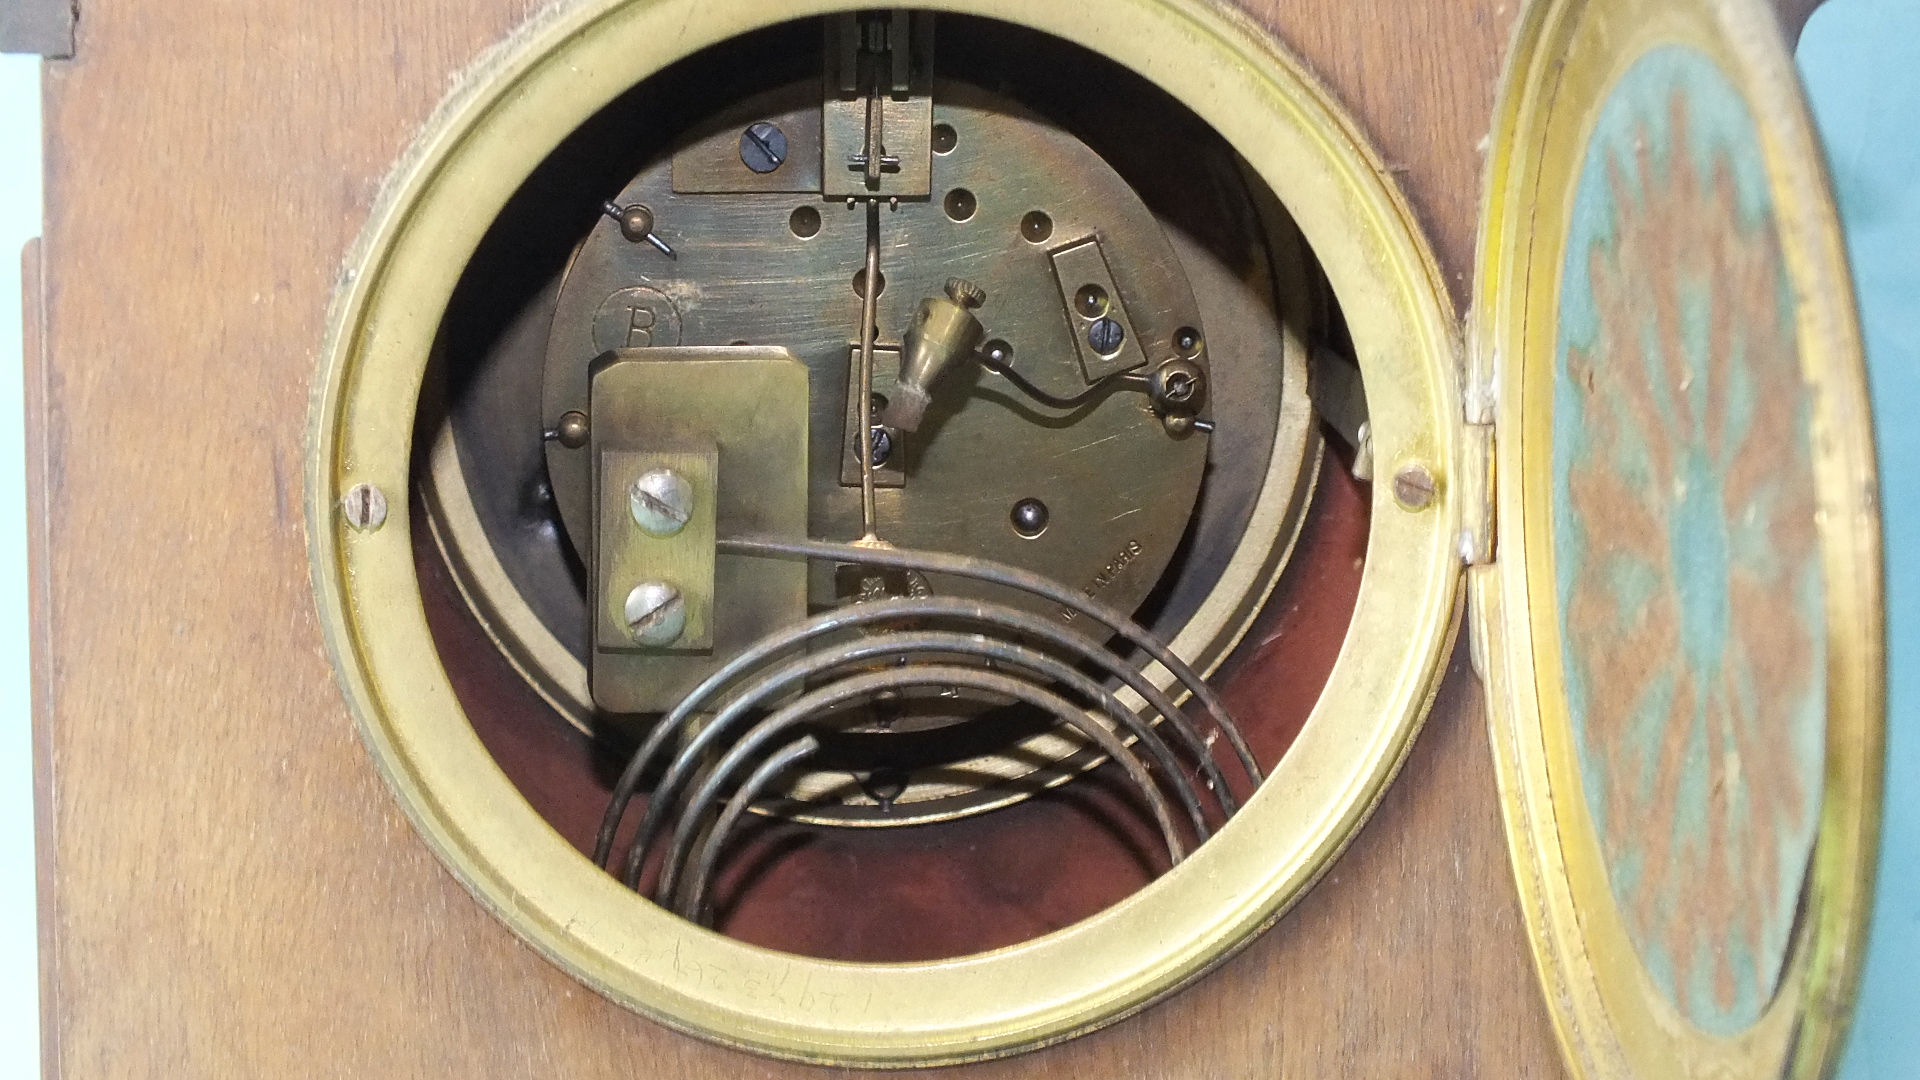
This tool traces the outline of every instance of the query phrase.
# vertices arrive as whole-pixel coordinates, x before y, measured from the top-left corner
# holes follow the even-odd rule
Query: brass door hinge
[[[1458,548],[1463,564],[1469,567],[1491,563],[1495,556],[1494,470],[1495,466],[1495,358],[1481,348],[1470,331],[1464,354],[1462,389],[1463,422],[1462,457],[1455,474],[1459,478],[1462,513]]]

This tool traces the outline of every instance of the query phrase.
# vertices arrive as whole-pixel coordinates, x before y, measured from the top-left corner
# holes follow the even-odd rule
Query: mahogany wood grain
[[[300,495],[307,401],[332,284],[383,177],[459,71],[530,13],[528,0],[88,1],[75,59],[47,65],[44,390],[32,392],[34,619],[45,940],[48,1077],[287,1077],[790,1078],[823,1071],[758,1059],[670,1032],[585,990],[518,941],[466,894],[417,839],[359,743],[325,657],[309,587]],[[1562,1072],[1527,953],[1501,829],[1482,708],[1461,651],[1401,777],[1333,871],[1278,925],[1212,976],[1135,1018],[1051,1050],[949,1071],[974,1077],[1558,1077]],[[1252,8],[1348,102],[1405,184],[1460,301],[1470,266],[1481,138],[1516,0],[1359,4],[1345,0],[1252,0]]]

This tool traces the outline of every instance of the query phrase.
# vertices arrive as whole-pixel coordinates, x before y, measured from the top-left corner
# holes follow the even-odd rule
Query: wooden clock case
[[[538,10],[517,0],[222,4],[97,0],[82,9],[72,58],[46,64],[47,196],[44,241],[27,249],[29,493],[45,1076],[807,1076],[822,1070],[748,1055],[670,1031],[587,990],[513,937],[431,856],[377,775],[337,689],[314,608],[301,490],[310,386],[336,277],[387,173],[459,74]],[[1530,957],[1499,808],[1483,703],[1462,643],[1400,776],[1327,876],[1239,957],[1171,999],[1097,1033],[1028,1054],[946,1070],[971,1077],[1560,1076],[1565,1071]],[[1468,304],[1486,131],[1518,0],[1372,4],[1238,1],[1358,119],[1416,211],[1458,310]]]

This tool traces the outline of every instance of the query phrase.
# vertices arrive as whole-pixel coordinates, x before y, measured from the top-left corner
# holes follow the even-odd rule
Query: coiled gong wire
[[[826,715],[853,703],[920,686],[964,690],[1031,705],[1081,734],[1119,765],[1154,815],[1173,865],[1187,853],[1168,791],[1200,841],[1211,835],[1199,793],[1160,728],[1165,726],[1197,766],[1223,817],[1232,817],[1238,806],[1209,747],[1184,711],[1133,662],[1043,616],[989,600],[920,595],[857,603],[774,630],[733,657],[686,695],[645,737],[616,783],[596,839],[594,860],[611,871],[617,835],[641,783],[676,744],[680,747],[651,793],[619,875],[637,891],[646,863],[672,825],[652,899],[694,921],[708,921],[706,892],[729,836],[748,807],[778,778],[820,750],[817,728]],[[895,548],[882,544],[744,537],[718,540],[719,552],[747,556],[813,559],[975,579],[1037,595],[1104,626],[1168,671],[1204,710],[1254,786],[1263,778],[1252,752],[1218,696],[1190,666],[1125,614],[1059,582],[1016,567],[970,556]],[[1143,699],[1150,713],[1135,712],[1084,669],[1091,667],[1116,680]],[[863,634],[804,651],[810,642],[857,629]],[[920,629],[926,623],[977,628],[970,632]],[[687,739],[688,727],[710,705],[713,714]]]

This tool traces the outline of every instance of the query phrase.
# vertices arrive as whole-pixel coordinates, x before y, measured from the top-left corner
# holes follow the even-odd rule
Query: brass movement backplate
[[[1038,572],[1144,619],[1211,669],[1233,648],[1283,567],[1307,500],[1318,451],[1299,338],[1315,311],[1312,261],[1286,213],[1222,141],[1186,142],[1177,172],[1137,157],[1112,132],[1087,142],[1085,122],[1038,116],[1022,103],[1046,100],[981,67],[979,46],[946,53],[954,77],[931,77],[925,19],[909,19],[908,95],[930,94],[930,128],[881,123],[887,153],[924,136],[933,182],[922,197],[826,198],[819,128],[837,75],[772,72],[704,118],[663,117],[661,143],[591,197],[605,212],[568,256],[565,270],[490,357],[433,456],[434,532],[479,616],[538,692],[583,733],[611,727],[641,738],[673,695],[640,695],[613,711],[590,690],[588,620],[563,587],[591,558],[591,449],[587,371],[607,349],[787,347],[808,369],[807,535],[844,541],[861,535],[863,404],[874,411],[876,527],[889,544],[992,558]],[[883,800],[864,769],[839,760],[798,776],[787,789],[799,818],[893,825],[977,813],[1061,782],[1103,759],[1074,733],[1054,730],[966,751],[926,749],[898,796]],[[874,573],[817,560],[808,569],[807,610],[916,591],[1012,602],[1095,640],[1106,633],[1093,622],[1012,589],[934,574]],[[957,279],[981,334],[963,336],[913,431],[890,424],[911,393],[895,390],[926,304],[947,305]],[[881,254],[870,401],[859,392],[865,201],[877,202]],[[510,430],[530,423],[547,434],[533,462]],[[977,710],[939,717],[922,708],[902,728],[942,727]],[[1143,120],[1180,108],[1165,100],[1129,106]],[[583,580],[601,609],[620,599]]]
[[[885,251],[877,316],[882,358],[877,391],[891,381],[891,356],[919,303],[959,276],[983,289],[987,347],[1008,349],[1011,368],[1040,391],[1073,404],[1051,407],[977,364],[951,375],[919,431],[901,440],[880,467],[877,515],[882,535],[903,546],[962,552],[1007,561],[1096,592],[1123,610],[1140,604],[1168,566],[1189,524],[1208,454],[1205,433],[1169,434],[1143,392],[1109,384],[1089,396],[1084,340],[1094,322],[1073,312],[1069,299],[1087,285],[1101,290],[1124,335],[1113,368],[1176,356],[1176,337],[1204,329],[1192,288],[1159,223],[1121,177],[1080,141],[1008,102],[964,84],[937,82],[932,96],[933,122],[948,133],[932,156],[933,190],[925,199],[902,198],[879,213]],[[612,202],[647,205],[674,258],[626,237],[611,217],[597,224],[574,258],[558,297],[547,356],[544,411],[548,426],[586,405],[588,365],[605,349],[630,343],[624,329],[637,317],[662,345],[723,346],[738,342],[783,346],[806,365],[812,390],[808,527],[814,536],[850,539],[861,535],[857,456],[844,460],[859,317],[864,212],[810,193],[690,193],[676,188],[690,170],[685,149],[644,169]],[[587,452],[552,441],[546,451],[555,499],[576,546],[588,531]],[[800,83],[759,103],[771,117],[820,108],[820,85]],[[1022,536],[1009,521],[1014,506],[1030,498],[1047,506],[1049,525],[1036,537]],[[811,603],[836,602],[832,574],[815,573]],[[954,581],[940,588],[1031,603],[987,586]],[[1133,552],[1120,573],[1106,571],[1121,552]],[[1195,358],[1203,373],[1212,363],[1203,348]]]

